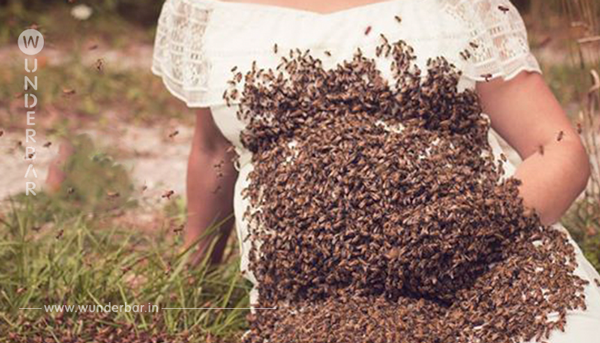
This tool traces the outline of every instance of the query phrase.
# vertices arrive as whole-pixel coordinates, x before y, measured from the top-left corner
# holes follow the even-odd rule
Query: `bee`
[[[106,193],[108,198],[110,199],[114,199],[119,197],[120,195],[120,193],[118,192],[113,192],[109,191]]]
[[[380,36],[384,42],[385,46],[386,45],[389,43],[388,40],[382,32],[380,35]]]
[[[45,148],[49,148],[52,144],[53,143],[49,141],[43,144],[44,149]]]
[[[564,135],[564,133],[561,129],[561,132],[560,130],[557,136],[557,141],[559,141],[559,142],[563,139]]]
[[[60,229],[62,230],[59,230],[58,234],[56,235],[56,239],[60,239],[63,235],[64,233],[64,229]]]
[[[542,146],[541,144],[538,148],[538,152],[543,156],[545,151],[544,148],[543,144]]]
[[[232,66],[231,72],[234,73],[238,68],[238,66],[234,66],[233,68]]]
[[[18,288],[16,292],[17,294],[21,294],[25,292],[27,289],[27,287],[22,287]]]
[[[274,53],[277,54],[278,52],[278,47],[277,43],[275,43],[273,49]]]
[[[464,60],[468,60],[471,56],[470,52],[467,50],[465,50],[460,52],[460,55]]]
[[[242,80],[243,76],[241,72],[238,72],[235,76],[235,80],[236,82],[240,82]]]
[[[169,190],[164,193],[163,193],[161,197],[164,198],[170,199],[171,197],[172,196],[173,196],[175,192],[173,190]]]
[[[476,48],[475,49],[479,47],[479,45],[474,42],[470,42],[469,44],[472,48]]]
[[[325,53],[324,54],[329,57],[331,57],[331,52],[327,50],[323,52]]]
[[[95,62],[95,67],[98,72],[102,73],[104,70],[104,60],[101,58]]]
[[[505,154],[503,153],[500,154],[501,159],[503,162],[507,162],[507,158]]]
[[[73,194],[75,190],[73,187],[69,187],[67,191],[67,194]]]
[[[178,132],[180,131],[176,130],[172,132],[167,136],[172,139],[180,133]]]
[[[73,89],[64,88],[62,91],[64,95],[68,96],[73,95],[77,92]]]
[[[367,26],[364,32],[365,35],[369,35],[369,32],[370,34],[372,28],[371,26]]]
[[[30,159],[31,159],[35,156],[35,152],[28,154],[25,156],[25,160]]]
[[[582,134],[583,131],[582,124],[578,122],[576,125],[577,127],[577,132],[578,134]]]
[[[396,15],[395,17],[394,15],[395,20],[399,23],[401,23],[402,20],[400,16]]]
[[[148,187],[145,183],[141,188],[141,192],[143,193],[144,192],[148,189]]]
[[[500,6],[499,4],[498,9],[504,13],[508,12],[509,10],[509,8],[505,6],[501,5]]]
[[[183,224],[180,225],[176,228],[172,231],[177,234],[181,233],[184,229],[185,225]]]

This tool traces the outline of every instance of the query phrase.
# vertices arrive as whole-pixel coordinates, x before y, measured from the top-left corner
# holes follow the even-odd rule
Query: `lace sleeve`
[[[470,13],[474,18],[471,22],[471,40],[468,48],[471,54],[470,65],[466,74],[474,80],[479,81],[499,77],[505,80],[511,79],[522,71],[529,71],[542,73],[538,62],[530,50],[526,28],[522,18],[515,6],[508,0],[467,0],[460,2],[461,6],[467,6]]]
[[[161,77],[166,87],[173,95],[186,103],[188,107],[208,107],[214,103],[214,96],[208,88],[210,63],[203,48],[204,35],[211,12],[211,7],[185,0],[165,0],[158,21],[154,45],[152,65],[151,69],[154,74]]]

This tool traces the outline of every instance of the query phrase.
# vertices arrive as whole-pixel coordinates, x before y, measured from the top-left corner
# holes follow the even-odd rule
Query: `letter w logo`
[[[38,48],[37,47],[39,40],[40,37],[39,36],[35,37],[35,42],[33,36],[27,36],[29,37],[23,36],[23,41],[25,48],[29,48],[29,44],[32,44],[34,48]]]

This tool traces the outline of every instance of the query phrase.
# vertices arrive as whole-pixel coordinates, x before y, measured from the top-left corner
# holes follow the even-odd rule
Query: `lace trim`
[[[206,3],[192,3],[180,0],[167,0],[163,5],[158,21],[151,69],[154,74],[161,77],[167,88],[173,95],[185,102],[190,107],[202,107],[210,105],[215,100],[210,100],[209,78],[211,66],[210,60],[206,58],[203,46],[205,32],[208,26],[212,8]]]
[[[208,27],[215,31],[220,28],[217,22],[210,23],[216,1],[166,0],[159,16],[153,55],[152,72],[162,78],[167,89],[176,97],[185,102],[188,107],[207,107],[224,104],[223,95],[226,80],[230,78],[229,69],[249,54],[258,60],[272,58],[273,54],[271,50],[253,50],[247,49],[218,51],[213,48],[208,57],[205,45],[205,35]],[[530,52],[526,28],[518,10],[507,0],[442,0],[443,11],[452,16],[464,29],[465,34],[452,30],[433,37],[428,33],[415,33],[414,39],[453,40],[453,44],[465,44],[464,51],[468,51],[470,58],[460,66],[466,79],[481,81],[498,77],[508,81],[524,70],[542,73],[534,55]],[[255,19],[256,15],[248,14],[249,18],[239,18],[241,23],[232,18],[226,25],[261,25]],[[322,49],[335,53],[336,47],[311,46],[312,51]],[[380,42],[380,41],[362,42],[362,47]],[[392,38],[393,32],[387,32],[388,38]],[[279,48],[285,50],[284,41]]]
[[[454,16],[466,25],[469,33],[470,39],[467,49],[471,56],[469,60],[470,63],[465,71],[465,76],[473,80],[478,81],[499,77],[505,80],[510,80],[524,70],[534,72],[542,73],[538,61],[530,50],[526,28],[522,18],[515,6],[508,0],[448,0],[449,13]]]

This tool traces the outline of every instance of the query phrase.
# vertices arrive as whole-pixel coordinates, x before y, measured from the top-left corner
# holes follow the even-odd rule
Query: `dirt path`
[[[192,130],[186,127],[178,127],[179,134],[172,138],[168,138],[168,133],[163,128],[146,128],[123,125],[107,132],[101,132],[93,130],[82,130],[81,133],[89,134],[100,149],[118,150],[122,158],[117,161],[126,167],[130,172],[136,186],[146,185],[149,192],[155,191],[174,190],[176,194],[183,194],[185,189],[185,182],[187,158],[189,153]],[[35,158],[32,162],[25,160],[25,150],[17,147],[16,142],[23,138],[24,132],[10,132],[0,138],[0,157],[2,161],[2,170],[0,180],[0,199],[25,190],[25,177],[29,164],[33,164],[38,176],[36,183],[38,187],[42,187],[47,174],[47,169],[50,162],[58,152],[57,144],[53,144],[48,148],[44,148],[43,144],[48,140],[44,137],[38,137],[37,144],[29,144],[36,149]],[[34,179],[32,172],[28,180]]]

